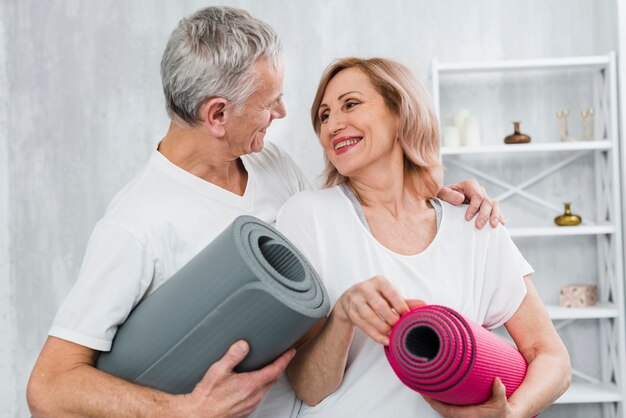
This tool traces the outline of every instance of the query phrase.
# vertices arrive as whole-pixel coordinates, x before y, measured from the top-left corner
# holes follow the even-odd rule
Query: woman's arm
[[[522,383],[507,401],[503,385],[498,379],[494,382],[492,398],[480,405],[465,407],[449,405],[430,398],[425,398],[433,408],[443,416],[452,418],[457,417],[533,417],[548,407],[567,390],[571,381],[571,367],[568,352],[553,326],[551,321],[531,281],[529,275],[524,278],[527,289],[527,294],[519,308],[510,320],[506,322],[505,326],[528,364],[527,373]]]
[[[287,370],[288,377],[297,395],[307,404],[316,405],[338,388],[343,379],[349,350],[357,327],[377,342],[384,345],[389,343],[389,334],[393,325],[399,319],[399,315],[409,310],[409,306],[387,279],[381,276],[376,276],[368,280],[356,284],[341,295],[324,324],[316,335],[310,335],[311,339],[300,348]]]
[[[307,404],[312,406],[317,404],[338,388],[343,379],[348,353],[354,334],[354,327],[337,318],[336,309],[333,309],[328,318],[319,322],[324,324],[317,335],[312,336],[311,340],[301,347],[287,369],[287,376],[297,396]]]
[[[525,281],[527,289],[527,295],[515,315],[504,325],[528,363],[528,368],[526,376],[522,384],[510,397],[509,401],[513,409],[522,412],[517,416],[534,416],[549,406],[565,392],[571,383],[571,366],[568,352],[556,331],[543,304],[540,299],[529,276],[525,276]]]

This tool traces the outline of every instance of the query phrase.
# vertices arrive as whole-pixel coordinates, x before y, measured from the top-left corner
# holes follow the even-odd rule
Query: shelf
[[[612,384],[571,383],[572,384],[565,394],[563,394],[554,404],[595,403],[620,402],[622,400],[622,396],[616,386]]]
[[[507,228],[511,237],[538,237],[561,236],[594,235],[614,234],[616,230],[614,225],[591,225],[589,226],[584,225],[580,226],[569,226],[563,227],[553,226],[547,227]]]
[[[567,308],[559,306],[551,305],[546,306],[549,315],[552,320],[585,319],[616,318],[619,316],[619,310],[611,303],[601,303],[594,306],[581,308]]]
[[[543,294],[554,303],[546,306],[549,317],[570,351],[575,381],[555,404],[571,404],[576,417],[586,416],[580,404],[599,404],[601,411],[595,415],[607,418],[624,409],[626,376],[626,351],[624,299],[623,228],[624,211],[620,194],[626,180],[620,172],[620,141],[618,125],[616,54],[611,52],[603,56],[457,62],[433,61],[431,78],[434,106],[439,117],[462,107],[480,109],[481,124],[494,130],[512,114],[522,114],[521,119],[534,121],[536,133],[529,144],[503,144],[504,134],[484,134],[480,147],[440,147],[440,158],[452,177],[477,176],[495,188],[501,201],[514,197],[523,201],[528,208],[520,206],[506,228],[517,245],[534,246],[528,255],[537,271],[543,271],[553,287],[559,288],[584,264],[591,264],[597,273],[599,294],[604,302],[584,309],[558,307],[558,296]],[[553,113],[563,103],[574,109],[592,106],[599,111],[594,118],[596,136],[590,141],[561,142],[555,131]],[[553,197],[562,194],[560,186],[572,193],[591,196],[587,208],[579,208],[585,220],[579,226],[559,227],[552,222],[553,214],[562,213],[562,208]],[[553,263],[562,243],[569,247],[577,262]],[[512,342],[504,329],[497,334]]]
[[[575,151],[608,150],[612,149],[612,142],[609,140],[601,140],[597,141],[560,142],[558,142],[518,144],[507,144],[473,147],[441,147],[441,155],[495,154],[506,153],[533,152],[552,152]]]
[[[608,56],[591,56],[587,57],[562,58],[546,59],[515,60],[499,61],[471,62],[461,62],[435,63],[437,71],[443,75],[447,74],[477,72],[502,71],[507,71],[554,69],[561,69],[602,68],[608,66],[610,62]]]

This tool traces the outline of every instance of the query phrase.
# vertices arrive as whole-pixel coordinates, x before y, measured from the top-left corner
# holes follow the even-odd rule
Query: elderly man
[[[281,205],[292,195],[309,187],[306,178],[290,157],[275,145],[264,142],[266,131],[274,119],[285,118],[286,110],[282,100],[283,72],[280,41],[272,28],[244,11],[225,7],[208,7],[181,21],[170,37],[161,62],[162,83],[171,124],[167,133],[140,172],[114,199],[92,233],[77,282],[60,308],[30,379],[27,394],[33,416],[144,417],[239,417],[251,414],[265,397],[255,416],[290,417],[300,406],[284,378],[275,386],[295,352],[291,349],[265,368],[249,373],[234,373],[233,369],[250,350],[245,340],[234,343],[221,360],[212,365],[190,395],[174,395],[131,383],[97,370],[94,365],[99,352],[109,350],[117,329],[126,319],[133,307],[162,284],[211,241],[239,215],[252,215],[272,224]],[[469,195],[468,221],[478,212],[477,226],[482,227],[490,217],[493,225],[500,219],[498,206],[486,197],[482,188],[473,180],[443,190],[441,197],[460,203]]]

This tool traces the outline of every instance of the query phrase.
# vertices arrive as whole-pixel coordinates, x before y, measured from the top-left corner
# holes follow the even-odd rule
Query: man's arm
[[[443,200],[454,205],[459,205],[465,202],[469,204],[465,217],[468,222],[477,214],[475,225],[480,230],[489,221],[490,225],[495,228],[498,223],[505,224],[506,222],[504,217],[500,211],[499,203],[488,196],[485,189],[476,180],[470,179],[453,185],[445,186],[439,191],[438,197]]]
[[[233,368],[244,359],[250,349],[245,341],[237,341],[220,360],[212,365],[191,394],[174,395],[128,382],[94,368],[98,351],[54,337],[48,337],[31,375],[27,389],[27,399],[33,417],[208,417],[245,417],[254,410],[272,384],[279,378],[294,355],[294,350],[288,351],[271,364],[257,371],[246,373],[234,373]]]

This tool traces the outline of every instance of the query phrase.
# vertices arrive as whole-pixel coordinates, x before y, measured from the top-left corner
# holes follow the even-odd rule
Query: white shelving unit
[[[510,235],[513,237],[537,237],[560,236],[592,235],[612,234],[615,233],[616,229],[614,225],[600,225],[588,226],[582,225],[575,228],[565,228],[556,226],[554,227],[543,227],[509,228]]]
[[[564,415],[558,412],[559,404],[595,404],[599,415],[608,418],[626,417],[624,405],[626,390],[623,246],[620,189],[616,62],[615,53],[602,56],[489,62],[432,63],[433,100],[443,126],[455,110],[472,102],[481,126],[487,126],[479,147],[441,147],[441,157],[449,172],[456,170],[462,178],[475,176],[503,206],[510,234],[524,252],[524,244],[530,249],[528,258],[536,271],[535,283],[554,323],[569,349],[572,359],[574,379],[571,387],[545,415],[571,417],[571,409]],[[557,296],[540,288],[553,289],[568,283],[569,277],[576,276],[576,263],[583,257],[590,258],[584,265],[594,268],[594,282],[598,287],[599,304],[586,308],[561,308]],[[591,103],[596,111],[594,117],[594,139],[586,141],[561,142],[556,127],[557,104],[583,107]],[[509,132],[494,117],[519,117],[538,132],[528,144],[505,145],[503,139]],[[584,223],[574,227],[558,227],[551,221],[563,211],[562,202],[553,196],[568,194],[588,197],[579,201]],[[597,363],[587,361],[589,352],[598,355]],[[580,342],[576,337],[579,332],[586,333]],[[576,122],[576,114],[572,113],[571,123]],[[563,182],[563,190],[553,191]],[[513,214],[509,219],[506,203]],[[532,247],[542,247],[533,254]],[[536,261],[530,257],[540,252]],[[574,178],[577,172],[582,177],[578,180]],[[521,203],[512,205],[514,199]]]
[[[444,147],[441,151],[441,155],[456,155],[479,154],[517,153],[524,152],[541,152],[572,151],[610,150],[613,143],[609,140],[598,140],[600,141],[576,142],[560,142],[537,144],[528,143],[526,144],[518,144],[514,146],[506,145],[497,145],[474,147]]]
[[[619,310],[614,303],[605,302],[603,303],[599,303],[593,307],[579,308],[565,308],[560,306],[548,305],[547,308],[548,312],[553,320],[567,320],[588,319],[611,318],[615,318],[619,317]]]
[[[608,384],[586,383],[578,383],[571,386],[570,390],[569,390],[557,400],[557,404],[588,403],[618,403],[623,401],[623,396],[615,385]]]

